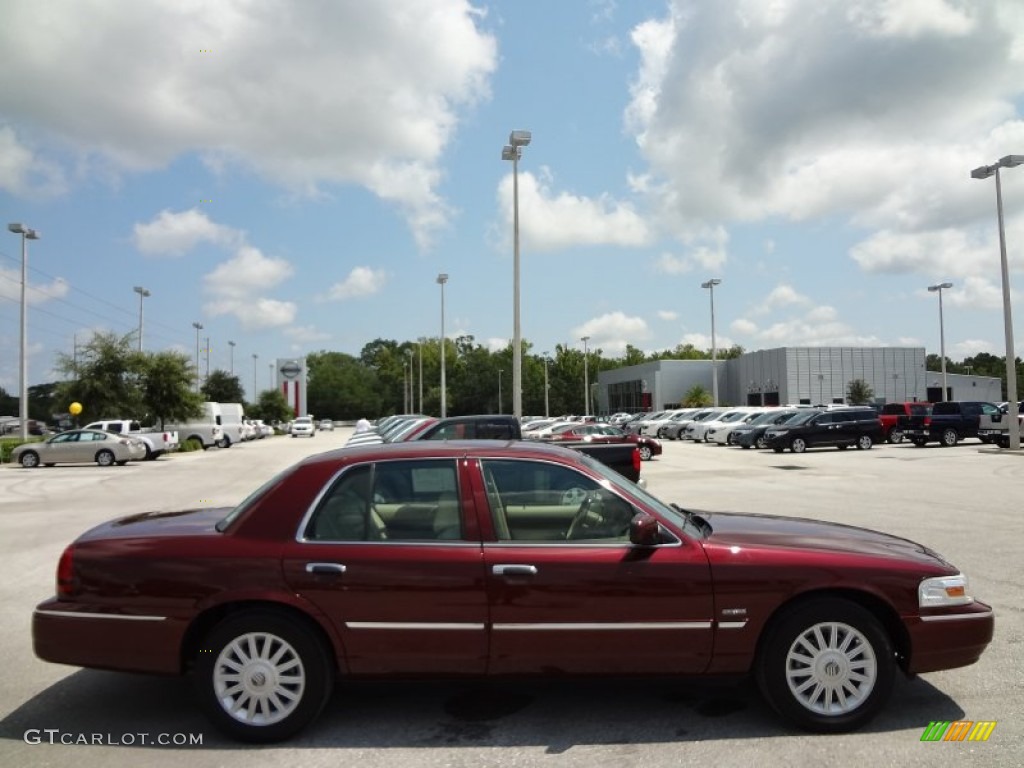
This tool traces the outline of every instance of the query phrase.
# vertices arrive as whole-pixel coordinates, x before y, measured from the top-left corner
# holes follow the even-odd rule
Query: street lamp
[[[27,300],[26,296],[27,280],[27,250],[26,241],[41,239],[38,232],[20,223],[10,223],[7,228],[13,233],[21,235],[22,255],[21,261],[20,320],[20,370],[19,409],[20,437],[23,442],[28,440],[28,396],[27,373]]]
[[[234,349],[236,345],[234,341],[229,340],[228,343],[230,350],[230,372],[233,376],[233,365]]]
[[[200,337],[199,332],[203,329],[203,325],[198,322],[193,322],[192,327],[196,329],[196,344],[195,355],[196,377],[196,391],[200,391],[200,381],[201,377],[200,373],[199,350]]]
[[[998,228],[1000,245],[1001,269],[1005,334],[1008,411],[1008,427],[1009,449],[1020,450],[1020,426],[1018,420],[1019,409],[1017,396],[1015,355],[1014,350],[1008,262],[1006,250],[999,167],[1011,168],[1024,164],[1024,155],[1007,155],[994,164],[976,168],[971,171],[971,178],[984,179],[995,174]]]
[[[252,356],[254,364],[254,385],[253,400],[255,401],[257,397],[258,390],[257,373],[257,366],[258,354],[253,352]]]
[[[715,329],[714,294],[714,287],[722,283],[721,279],[710,279],[700,285],[704,289],[708,289],[710,293],[711,325],[712,347],[712,372],[713,406],[718,407],[719,402],[717,368],[717,351]]]
[[[588,348],[587,344],[589,340],[590,336],[585,336],[580,338],[584,345],[584,387],[585,417],[590,415],[589,379],[588,364]]]
[[[514,130],[510,133],[508,146],[503,147],[501,156],[503,160],[511,160],[513,164],[513,200],[514,204],[513,229],[514,237],[513,302],[513,413],[517,419],[522,417],[522,346],[520,316],[520,266],[519,233],[518,180],[518,162],[521,157],[521,148],[530,144],[532,136],[529,131]]]
[[[444,287],[448,279],[448,273],[441,273],[437,276],[436,281],[441,287],[441,326],[440,349],[440,418],[446,418],[446,383],[445,376],[446,372],[445,367],[445,312]]]
[[[548,368],[549,361],[548,352],[544,351],[544,391],[545,413],[545,418],[549,418],[549,391]]]
[[[423,343],[424,339],[420,337],[417,344],[418,356],[419,400],[419,406],[418,413],[423,413]]]
[[[502,412],[502,369],[498,369],[498,413],[501,414]]]
[[[940,333],[940,348],[942,380],[942,396],[941,401],[946,401],[948,397],[946,359],[944,341],[944,327],[942,290],[954,287],[950,281],[928,286],[928,292],[937,292],[939,297]]]
[[[133,291],[139,294],[140,298],[139,303],[139,319],[138,342],[138,351],[141,352],[143,348],[143,299],[151,295],[150,291],[140,286],[134,286]]]

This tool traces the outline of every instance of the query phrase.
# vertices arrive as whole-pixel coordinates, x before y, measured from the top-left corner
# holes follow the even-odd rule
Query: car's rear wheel
[[[641,460],[645,461],[649,461],[652,457],[652,450],[650,446],[644,445],[640,445],[638,449]]]
[[[763,695],[778,712],[799,727],[816,732],[843,732],[858,728],[874,717],[887,700],[893,684],[896,669],[892,644],[880,622],[862,606],[838,598],[820,598],[791,608],[770,626],[758,658],[757,677]]]
[[[856,446],[858,450],[866,450],[871,449],[873,445],[873,441],[870,435],[860,435],[857,440]]]
[[[904,434],[902,430],[898,428],[894,428],[890,430],[887,436],[887,441],[892,444],[898,444],[904,441]]]
[[[26,451],[21,456],[19,460],[22,466],[26,468],[34,468],[39,466],[40,462],[39,456],[33,451]]]
[[[948,428],[942,431],[941,442],[944,447],[954,447],[959,441],[959,433],[954,429]]]
[[[790,446],[793,453],[803,453],[806,449],[807,446],[805,440],[802,438],[797,437],[792,439]]]
[[[104,449],[96,453],[95,460],[97,464],[103,467],[107,467],[112,466],[115,462],[115,456],[110,450]]]
[[[201,646],[194,672],[202,706],[216,726],[232,737],[249,742],[267,743],[289,738],[314,720],[326,703],[333,687],[334,667],[321,640],[302,623],[274,613],[258,612],[231,617],[216,626]]]

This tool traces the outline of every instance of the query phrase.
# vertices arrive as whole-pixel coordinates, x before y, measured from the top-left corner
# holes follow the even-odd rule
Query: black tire
[[[313,721],[327,703],[333,688],[335,666],[325,645],[315,633],[301,622],[277,613],[261,611],[246,613],[225,619],[212,630],[200,647],[193,673],[202,708],[215,726],[233,738],[252,743],[271,743],[289,738]],[[261,657],[258,664],[252,662],[252,656]]]
[[[24,451],[19,458],[19,463],[25,468],[37,468],[40,464],[40,460],[38,454],[33,451]]]
[[[915,447],[924,447],[927,441],[923,439],[919,438],[913,438],[911,441]]]
[[[762,449],[767,448],[767,442],[765,437],[761,436],[756,439],[755,444],[757,448]]]
[[[873,445],[873,441],[870,435],[865,434],[858,437],[856,444],[856,448],[859,450],[867,450],[871,449]]]
[[[115,456],[110,450],[102,449],[95,454],[95,460],[98,465],[104,467],[108,467],[115,464]]]
[[[806,441],[803,438],[797,437],[791,440],[790,446],[792,453],[804,453],[807,447]]]
[[[805,730],[826,733],[847,732],[861,727],[877,714],[889,697],[896,673],[892,643],[878,619],[863,607],[840,598],[818,598],[792,607],[773,621],[768,629],[757,660],[756,675],[762,694],[773,708],[793,724]],[[791,654],[798,647],[800,654]]]
[[[122,461],[118,461],[115,463],[119,466],[126,466],[128,462],[128,460],[120,460]]]
[[[144,460],[149,461],[156,459],[156,454],[152,450],[149,444],[145,444],[145,453]]]
[[[952,428],[947,428],[943,430],[940,441],[944,447],[954,447],[959,441],[960,437],[957,431]]]

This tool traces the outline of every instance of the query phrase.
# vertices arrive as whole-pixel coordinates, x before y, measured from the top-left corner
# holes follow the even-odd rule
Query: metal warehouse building
[[[849,383],[857,379],[864,380],[873,390],[876,402],[937,401],[943,399],[941,373],[927,371],[925,365],[926,354],[924,347],[784,347],[746,353],[736,358],[717,361],[720,404],[731,405],[829,404],[845,402]],[[596,400],[599,412],[658,410],[677,406],[692,387],[699,385],[712,392],[712,364],[710,360],[662,360],[598,373]],[[996,378],[947,374],[948,399],[1001,400],[1001,382]]]

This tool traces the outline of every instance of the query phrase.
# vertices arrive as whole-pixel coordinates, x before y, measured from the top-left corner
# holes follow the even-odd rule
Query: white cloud
[[[743,336],[751,336],[756,334],[758,330],[757,324],[745,318],[738,318],[731,323],[730,326],[734,332]]]
[[[203,212],[194,208],[176,213],[165,209],[151,222],[134,224],[133,241],[135,246],[142,254],[179,256],[185,254],[200,243],[205,242],[226,246],[244,241],[244,237],[239,231],[215,223]]]
[[[62,169],[53,162],[39,158],[34,152],[19,141],[13,129],[5,126],[0,128],[0,190],[4,190],[16,197],[30,199],[44,199],[58,196],[67,191],[67,183]]]
[[[679,256],[664,251],[654,262],[655,271],[671,275],[687,274],[699,268],[703,270],[716,273],[721,271],[727,262],[729,237],[727,230],[721,226],[688,234],[684,239],[687,250],[683,255]]]
[[[684,235],[710,221],[831,218],[905,237],[981,221],[991,230],[991,195],[969,179],[968,169],[1006,154],[1007,148],[1024,144],[1024,125],[1015,106],[1024,94],[1024,29],[1018,0],[971,4],[948,0],[855,0],[825,4],[816,0],[710,3],[670,0],[665,17],[638,25],[631,36],[641,58],[624,118],[650,168],[632,179],[634,187],[659,213],[659,226]],[[919,270],[935,264],[871,251],[855,256],[865,269]]]
[[[671,310],[658,310],[656,314],[661,319],[667,321],[673,321],[678,319],[679,313],[675,311]]]
[[[291,325],[297,313],[297,306],[294,302],[277,300],[259,295],[280,283],[292,275],[293,268],[286,260],[266,257],[256,247],[244,246],[237,250],[236,255],[203,277],[204,290],[210,298],[204,305],[204,313],[208,316],[232,315],[237,318],[243,328],[248,330],[271,328]]]
[[[385,285],[389,277],[385,270],[374,270],[368,267],[359,266],[354,268],[344,280],[331,286],[326,298],[330,300],[346,300],[352,298],[360,298],[378,293]]]
[[[605,354],[614,356],[624,352],[627,344],[639,347],[643,341],[649,338],[651,334],[646,321],[641,317],[631,317],[620,311],[614,311],[589,320],[571,330],[573,338],[589,337],[588,345],[590,349],[602,349]]]
[[[216,169],[243,168],[304,195],[334,184],[359,184],[402,209],[422,246],[449,215],[436,190],[441,178],[438,166],[464,112],[489,97],[489,79],[497,65],[497,41],[477,26],[483,14],[464,0],[390,0],[386,3],[351,3],[227,0],[211,3],[188,0],[141,0],[123,5],[94,0],[40,5],[32,0],[9,0],[0,32],[0,49],[19,66],[0,68],[5,117],[14,124],[29,124],[54,145],[87,157],[98,157],[120,171],[144,171],[163,167],[184,154],[195,153]]]
[[[315,342],[319,342],[328,340],[332,338],[331,334],[317,330],[314,326],[291,326],[283,330],[283,334],[301,345],[308,345]]]
[[[511,340],[506,338],[494,337],[490,337],[483,341],[483,345],[489,352],[494,353],[510,348]]]
[[[29,306],[42,304],[50,300],[62,298],[68,294],[70,287],[63,278],[56,278],[51,282],[42,284],[29,281],[26,287],[26,302]],[[0,267],[0,300],[8,300],[20,306],[21,298],[21,275],[20,268],[10,268]]]
[[[553,250],[580,245],[640,246],[649,243],[653,235],[643,217],[627,202],[616,201],[606,195],[593,199],[564,192],[556,193],[551,189],[549,173],[544,169],[545,182],[529,172],[519,172],[520,237],[524,246],[534,251]],[[500,183],[498,189],[498,205],[506,224],[503,230],[511,238],[513,209],[513,177],[509,173]]]

